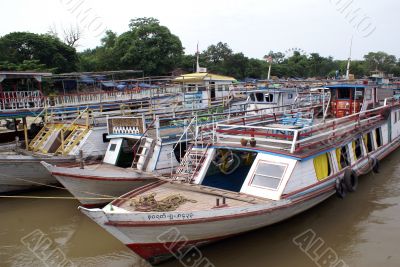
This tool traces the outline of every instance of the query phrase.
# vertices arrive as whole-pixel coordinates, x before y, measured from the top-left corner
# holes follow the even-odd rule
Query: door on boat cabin
[[[215,82],[210,82],[210,99],[211,101],[215,101],[216,95],[216,86]]]
[[[333,114],[336,118],[340,118],[349,115],[360,112],[363,101],[364,95],[364,88],[342,87],[340,88],[336,88],[333,99],[332,104]]]
[[[120,150],[118,155],[117,160],[115,165],[119,167],[126,168],[131,167],[134,159],[134,154],[137,150],[139,145],[136,139],[123,139]]]

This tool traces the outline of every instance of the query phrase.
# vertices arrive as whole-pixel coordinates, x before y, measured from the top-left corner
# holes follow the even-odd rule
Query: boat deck
[[[362,134],[382,123],[386,120],[387,107],[381,107],[376,109],[351,115],[343,118],[333,119],[323,121],[321,118],[313,118],[313,123],[309,125],[285,124],[285,118],[281,116],[271,115],[249,123],[238,124],[218,123],[216,127],[217,140],[213,145],[220,146],[239,147],[244,148],[241,143],[242,139],[251,140],[256,141],[255,149],[270,151],[301,158],[306,157],[322,149],[335,145],[339,145],[345,142],[354,135]]]
[[[184,203],[177,204],[176,208],[168,211],[182,211],[186,212],[207,210],[219,208],[236,207],[243,207],[267,201],[269,200],[254,199],[253,197],[245,196],[245,195],[233,192],[227,192],[222,190],[214,189],[205,188],[200,186],[194,186],[170,183],[164,183],[159,186],[136,195],[132,197],[126,196],[130,199],[126,199],[123,201],[117,201],[112,204],[130,212],[153,212],[157,210],[145,210],[135,207],[135,202],[137,203],[141,197],[147,197],[153,194],[156,201],[159,202],[169,198],[179,196],[186,200]],[[225,197],[225,206],[222,202],[223,197]],[[217,208],[217,199],[219,199],[219,205]],[[250,199],[252,199],[252,204]]]

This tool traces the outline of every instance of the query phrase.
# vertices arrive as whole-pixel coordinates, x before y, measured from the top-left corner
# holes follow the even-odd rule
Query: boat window
[[[255,96],[253,92],[251,95],[250,93],[250,97],[251,101],[255,101]]]
[[[110,151],[112,152],[115,151],[115,150],[117,146],[116,144],[111,144],[109,150]]]
[[[291,93],[288,94],[288,99],[292,99],[293,98],[293,94]]]
[[[371,136],[371,133],[368,133],[363,136],[364,142],[366,146],[367,152],[369,153],[373,151],[373,147],[372,143],[373,144]]]
[[[286,165],[275,164],[264,162],[260,162],[257,167],[255,174],[252,181],[251,182],[251,186],[261,187],[266,188],[272,189],[276,189],[278,188],[283,177],[286,169]]]
[[[348,148],[348,146],[346,145],[342,147],[336,149],[336,156],[338,164],[339,170],[341,170],[346,167],[349,166],[351,161],[350,160]]]
[[[272,101],[273,103],[274,97],[274,95],[272,94],[265,94],[265,102],[271,103]]]
[[[336,91],[338,91],[338,99],[343,100],[349,100],[351,97],[351,89],[349,88],[342,88]]]
[[[364,94],[364,93],[363,89],[356,89],[355,94],[355,100],[363,100]]]
[[[361,138],[360,138],[356,139],[356,140],[352,142],[352,146],[355,157],[356,160],[361,158],[362,156],[362,147],[361,147],[362,145]]]
[[[382,139],[381,128],[379,127],[380,128],[376,128],[375,131],[376,139],[377,147],[381,147],[383,143]]]
[[[262,93],[256,93],[256,97],[258,102],[264,102],[264,94]]]
[[[372,90],[369,88],[368,87],[365,91],[365,99],[367,100],[371,100],[372,98]]]
[[[328,153],[324,153],[314,158],[314,166],[316,174],[318,180],[323,180],[332,174],[332,170],[330,158]]]

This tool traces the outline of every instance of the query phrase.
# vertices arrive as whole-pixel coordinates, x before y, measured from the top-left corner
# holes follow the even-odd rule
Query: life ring
[[[372,171],[375,173],[379,173],[380,164],[378,159],[374,157],[371,157],[372,161]]]
[[[343,180],[341,178],[339,181],[339,178],[336,182],[336,186],[335,187],[337,196],[343,200],[347,193],[347,190]]]
[[[346,169],[343,180],[346,187],[347,191],[351,192],[355,192],[358,186],[358,176],[356,172],[350,169]]]
[[[218,160],[216,161],[214,160],[212,161],[215,166],[218,167],[222,174],[228,175],[232,173],[240,166],[241,162],[240,158],[235,154],[230,151],[224,151],[220,150],[217,154],[215,158]],[[235,158],[237,164],[234,166],[233,164],[235,163]]]

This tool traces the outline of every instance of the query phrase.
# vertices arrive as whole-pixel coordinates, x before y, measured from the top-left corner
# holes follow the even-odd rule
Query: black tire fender
[[[343,181],[346,187],[347,191],[351,192],[355,192],[358,186],[358,177],[357,173],[349,168],[345,170]]]
[[[380,163],[378,159],[374,157],[371,157],[372,161],[372,171],[375,173],[379,173]]]
[[[339,179],[336,181],[336,185],[335,187],[337,196],[342,199],[344,199],[347,193],[347,189],[344,183],[343,179]]]

